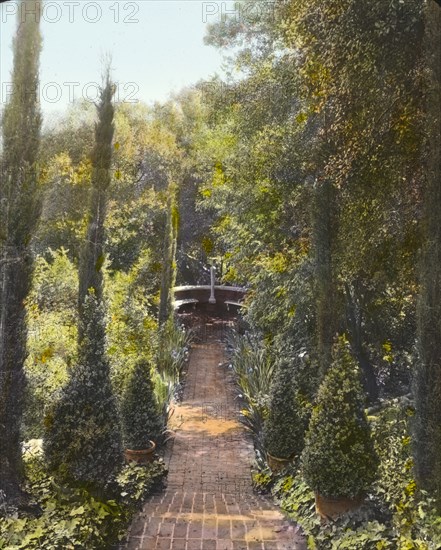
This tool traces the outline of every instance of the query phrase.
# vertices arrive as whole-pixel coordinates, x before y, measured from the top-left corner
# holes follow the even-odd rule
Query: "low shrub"
[[[26,472],[28,480],[28,490],[41,512],[39,517],[20,515],[15,510],[10,510],[8,515],[0,515],[0,549],[15,550],[30,550],[43,548],[49,550],[68,550],[85,549],[106,550],[123,538],[134,514],[153,490],[159,486],[166,472],[163,462],[157,462],[144,466],[131,464],[124,467],[117,477],[117,489],[115,499],[111,500],[100,499],[90,494],[87,490],[79,488],[60,487],[54,478],[46,470],[43,456],[25,457]]]

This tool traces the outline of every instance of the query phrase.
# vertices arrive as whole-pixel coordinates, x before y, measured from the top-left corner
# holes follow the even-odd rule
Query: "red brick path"
[[[218,365],[225,360],[222,347],[218,342],[193,345],[182,405],[177,406],[174,418],[176,433],[173,443],[169,447],[165,458],[169,468],[167,492],[152,497],[132,525],[126,550],[302,550],[306,547],[301,537],[271,502],[254,494],[251,487],[250,466],[254,455],[252,442],[237,420],[237,411],[228,368]]]

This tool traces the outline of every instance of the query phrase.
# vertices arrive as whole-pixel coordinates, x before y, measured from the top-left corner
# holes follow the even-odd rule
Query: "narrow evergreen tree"
[[[40,2],[28,0],[20,4],[18,25],[13,47],[14,55],[14,66],[12,76],[12,95],[3,112],[3,150],[0,186],[0,353],[0,488],[11,501],[21,497],[20,483],[22,479],[22,466],[20,429],[25,381],[24,364],[26,353],[26,320],[24,302],[30,289],[33,270],[33,259],[30,243],[38,222],[41,204],[38,183],[37,161],[40,142],[41,117],[38,101],[39,59],[42,43],[39,25]],[[26,2],[26,12],[21,9]]]
[[[333,361],[327,372],[319,389],[316,406],[314,407],[305,440],[305,446],[302,456],[302,461],[305,478],[315,492],[326,497],[359,497],[366,492],[374,480],[376,471],[377,459],[374,449],[369,426],[364,409],[365,399],[361,383],[361,373],[350,352],[348,343],[341,337],[333,350]]]
[[[441,43],[441,7],[433,0],[428,0],[426,11],[426,39],[425,56],[429,70],[427,84],[425,129],[427,137],[425,156],[426,164],[425,175],[423,230],[425,239],[420,271],[421,288],[418,309],[418,339],[419,357],[415,379],[415,388],[416,408],[414,454],[416,474],[420,487],[427,490],[435,499],[441,512],[441,213]]]
[[[167,214],[166,231],[164,243],[164,255],[161,280],[160,301],[158,321],[161,327],[170,318],[173,311],[173,290],[176,280],[176,257],[179,216],[177,204],[177,189],[176,184],[169,184],[168,193]]]
[[[94,295],[101,302],[103,290],[103,280],[102,269],[104,262],[104,228],[107,206],[107,193],[111,180],[111,166],[113,147],[112,143],[114,132],[114,107],[112,102],[114,93],[114,86],[107,71],[105,85],[102,90],[100,103],[97,108],[98,112],[98,121],[95,128],[95,144],[92,154],[92,191],[86,240],[81,253],[79,271],[79,313],[81,318],[85,299],[92,288]],[[83,325],[80,323],[79,341],[83,336],[81,330]]]
[[[103,286],[102,266],[104,261],[104,224],[106,211],[107,191],[111,178],[112,141],[114,130],[113,86],[108,73],[101,95],[101,100],[98,109],[98,120],[95,130],[95,145],[92,157],[93,168],[90,216],[86,240],[81,257],[79,275],[79,321],[78,362],[64,391],[46,419],[45,452],[51,467],[71,482],[97,490],[102,489],[117,471],[122,461],[122,444],[118,411],[110,380],[109,364],[106,355],[104,315],[102,300]]]

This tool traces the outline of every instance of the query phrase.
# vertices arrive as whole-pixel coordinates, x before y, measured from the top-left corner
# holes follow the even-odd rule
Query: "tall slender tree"
[[[421,264],[420,279],[421,287],[419,303],[418,328],[419,359],[415,381],[416,412],[414,453],[417,478],[421,487],[430,492],[436,500],[441,511],[441,7],[433,0],[428,0],[426,11],[426,43],[425,54],[428,64],[426,99],[426,121],[427,140],[425,150],[425,172],[424,213],[423,222],[425,242]]]
[[[107,199],[107,191],[111,181],[112,143],[114,132],[114,108],[113,104],[114,86],[111,81],[108,68],[98,107],[98,121],[95,128],[95,144],[92,155],[92,190],[88,228],[86,239],[80,260],[79,279],[79,323],[78,362],[60,398],[46,418],[45,453],[51,468],[72,483],[84,486],[99,494],[106,493],[113,476],[117,471],[122,461],[122,444],[119,417],[110,379],[110,369],[106,354],[106,340],[102,297],[103,293],[104,233]]]
[[[25,383],[24,364],[26,353],[26,318],[24,302],[30,289],[33,270],[33,257],[30,244],[40,216],[40,199],[37,163],[40,142],[41,116],[38,100],[39,60],[42,42],[40,31],[40,1],[26,0],[21,2],[18,23],[13,45],[14,59],[12,78],[12,94],[4,110],[2,131],[3,150],[0,185],[0,245],[1,249],[0,272],[0,489],[10,501],[21,500],[22,463],[20,427]]]
[[[170,183],[168,190],[168,197],[167,212],[166,231],[164,243],[164,257],[162,270],[159,313],[159,323],[161,327],[171,316],[173,309],[173,290],[176,280],[176,258],[177,242],[179,219],[177,196],[177,187],[175,183]]]
[[[107,205],[107,191],[111,182],[111,164],[112,160],[114,127],[113,121],[114,117],[114,107],[112,101],[114,93],[114,86],[110,79],[109,70],[106,71],[105,82],[101,94],[101,100],[98,106],[98,122],[95,129],[95,143],[92,155],[92,191],[86,240],[81,253],[79,271],[79,294],[78,301],[80,320],[79,340],[83,339],[82,319],[84,304],[87,296],[92,292],[97,300],[101,302],[103,290],[103,278],[102,269],[104,262],[104,227]]]

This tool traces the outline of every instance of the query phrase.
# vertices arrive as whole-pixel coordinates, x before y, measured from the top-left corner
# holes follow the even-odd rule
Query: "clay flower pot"
[[[324,520],[334,520],[343,515],[358,508],[363,504],[364,498],[363,496],[353,498],[345,497],[326,497],[315,493],[316,513]]]
[[[145,464],[153,462],[154,460],[156,445],[153,441],[150,441],[151,446],[149,448],[145,449],[136,450],[126,449],[124,453],[126,462],[130,462],[133,461],[139,464]]]
[[[267,452],[267,460],[268,464],[273,472],[275,473],[279,473],[280,472],[288,466],[292,461],[294,457],[295,456],[293,456],[289,458],[282,458],[276,457]]]

